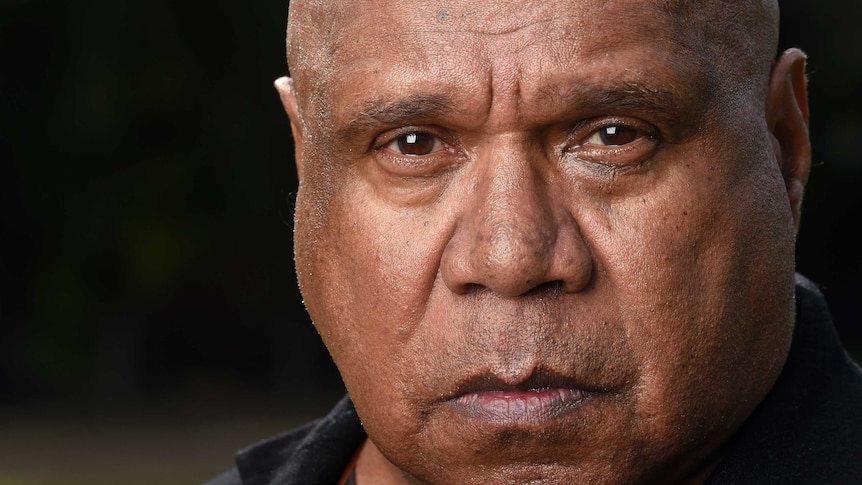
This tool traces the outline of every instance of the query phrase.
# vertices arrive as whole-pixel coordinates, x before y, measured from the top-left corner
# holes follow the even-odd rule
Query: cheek
[[[422,343],[415,338],[415,329],[423,317],[429,295],[436,279],[441,244],[446,232],[444,218],[426,219],[416,212],[405,214],[380,203],[362,180],[354,179],[352,186],[343,188],[327,199],[327,207],[322,207],[300,191],[295,225],[296,259],[300,284],[307,309],[341,373],[348,390],[362,414],[366,404],[390,399],[396,409],[401,398],[395,393],[421,376],[406,371],[413,356],[421,354]]]
[[[647,197],[621,201],[603,224],[612,228],[606,245],[597,247],[597,258],[602,259],[611,291],[617,295],[629,341],[642,367],[640,407],[643,415],[674,419],[686,416],[695,429],[725,429],[743,418],[772,385],[786,353],[792,327],[793,265],[793,225],[780,199],[784,188],[768,167],[712,168],[703,161],[669,174],[662,186]]]

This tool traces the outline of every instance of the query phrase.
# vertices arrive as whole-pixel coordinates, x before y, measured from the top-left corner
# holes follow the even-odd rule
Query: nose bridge
[[[476,232],[476,255],[484,260],[484,265],[490,269],[496,266],[505,271],[524,271],[530,266],[532,272],[537,272],[547,265],[547,260],[556,238],[554,215],[549,203],[546,185],[539,170],[535,154],[530,154],[524,143],[509,142],[488,150],[485,172],[476,195],[477,210],[474,221]]]
[[[505,296],[518,296],[546,283],[560,283],[568,291],[578,291],[589,279],[589,258],[577,233],[576,224],[560,199],[563,195],[552,183],[551,165],[540,148],[530,143],[529,138],[513,137],[498,137],[494,142],[480,147],[476,163],[478,180],[468,197],[469,202],[444,253],[443,270],[444,281],[456,293],[465,292],[476,286],[486,288]]]

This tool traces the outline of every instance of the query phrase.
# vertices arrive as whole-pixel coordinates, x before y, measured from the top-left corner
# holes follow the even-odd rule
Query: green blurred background
[[[230,465],[232,452],[239,447],[326,410],[342,390],[340,382],[302,307],[293,272],[290,223],[295,179],[289,126],[271,82],[286,72],[283,43],[287,2],[107,1],[0,0],[0,401],[0,484],[111,483],[195,483]],[[782,46],[800,45],[810,54],[812,125],[815,164],[807,193],[799,245],[798,269],[823,286],[846,344],[857,353],[862,345],[862,239],[857,228],[862,210],[862,46],[862,2],[783,1]]]

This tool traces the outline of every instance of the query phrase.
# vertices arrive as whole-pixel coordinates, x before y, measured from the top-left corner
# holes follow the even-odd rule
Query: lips
[[[543,388],[520,391],[487,391],[462,395],[453,401],[454,407],[461,412],[475,418],[497,422],[532,422],[543,421],[557,418],[575,408],[581,403],[590,397],[590,393],[575,389],[559,388]]]
[[[553,420],[571,412],[602,391],[597,389],[589,389],[567,377],[545,372],[536,372],[530,378],[513,385],[493,375],[483,375],[469,380],[460,386],[461,392],[448,401],[455,411],[474,419],[500,423],[530,423]]]

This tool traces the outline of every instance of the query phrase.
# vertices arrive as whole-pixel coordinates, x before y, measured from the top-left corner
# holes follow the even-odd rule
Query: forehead
[[[415,59],[426,55],[451,55],[463,51],[481,50],[487,58],[537,46],[548,47],[556,45],[557,56],[580,53],[634,40],[639,43],[690,48],[690,34],[697,31],[697,17],[703,16],[705,8],[689,13],[673,7],[667,0],[596,0],[496,1],[482,0],[441,2],[410,0],[378,0],[357,6],[359,2],[346,2],[333,11],[329,21],[333,24],[321,41],[330,44],[328,51],[340,64],[355,61],[369,61],[391,54],[401,54]]]
[[[458,1],[378,0],[362,4],[360,9],[355,1],[339,8],[331,20],[339,26],[334,30],[336,42],[342,48],[387,39],[413,40],[420,42],[433,40],[434,36],[454,33],[475,34],[487,41],[494,37],[506,37],[510,39],[535,39],[540,32],[543,37],[579,37],[587,33],[638,36],[646,32],[660,34],[670,26],[681,27],[695,19],[695,13],[702,14],[703,8],[688,12],[675,7],[667,0],[602,0],[492,1],[486,0]],[[390,49],[398,49],[401,45],[390,45]],[[345,40],[352,45],[342,45]]]
[[[457,91],[468,97],[497,88],[523,90],[520,96],[526,100],[569,88],[580,82],[590,85],[654,83],[647,90],[661,91],[679,89],[682,82],[701,82],[703,51],[691,42],[696,18],[684,23],[678,11],[654,0],[558,1],[528,2],[492,1],[428,2],[382,1],[363,3],[363,8],[342,7],[332,20],[338,27],[330,30],[325,51],[332,69],[317,73],[311,83],[322,90],[334,110],[354,108],[374,96],[403,96],[406,92]]]

